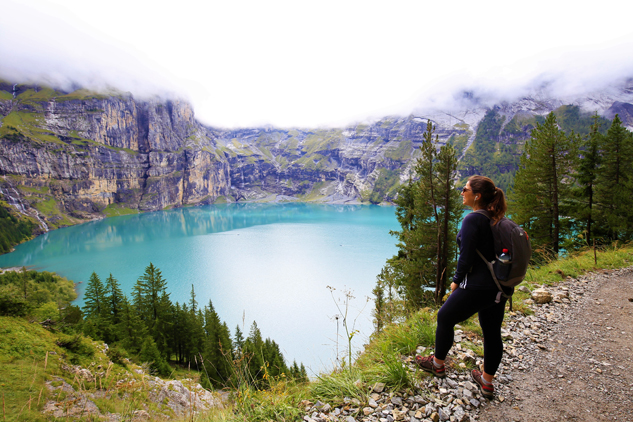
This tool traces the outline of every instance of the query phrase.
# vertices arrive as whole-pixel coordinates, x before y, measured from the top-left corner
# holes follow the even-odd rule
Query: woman
[[[493,235],[490,226],[500,220],[505,214],[507,207],[503,191],[495,186],[491,179],[481,176],[471,176],[462,192],[463,204],[470,207],[475,211],[484,210],[479,212],[472,212],[465,217],[457,237],[460,253],[455,274],[451,284],[452,293],[438,312],[437,319],[435,354],[427,357],[416,356],[416,363],[422,369],[439,377],[445,377],[444,361],[453,343],[454,326],[477,313],[484,337],[484,359],[483,372],[473,369],[472,376],[484,397],[491,399],[494,394],[493,379],[501,361],[503,349],[501,329],[507,299],[501,295],[485,263],[477,253],[478,249],[489,262],[495,259]],[[512,294],[511,288],[505,293]]]

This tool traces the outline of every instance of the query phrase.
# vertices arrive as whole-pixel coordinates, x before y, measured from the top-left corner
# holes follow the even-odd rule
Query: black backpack
[[[477,210],[476,212],[485,216],[491,220],[491,228],[495,245],[494,249],[497,259],[489,262],[478,249],[477,252],[485,262],[491,273],[492,277],[503,296],[510,299],[510,305],[512,308],[511,296],[504,292],[502,287],[514,287],[521,283],[525,277],[531,257],[532,251],[530,241],[528,235],[521,227],[507,217],[503,217],[494,225],[488,212],[484,210]],[[501,263],[498,259],[504,249],[507,249],[511,259],[507,264]]]

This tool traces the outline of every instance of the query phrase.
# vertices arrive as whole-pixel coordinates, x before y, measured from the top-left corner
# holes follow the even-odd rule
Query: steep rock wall
[[[121,209],[147,211],[215,201],[217,197],[229,195],[230,177],[229,165],[223,154],[216,154],[214,141],[200,124],[196,122],[190,105],[180,101],[138,101],[128,95],[109,96],[89,95],[79,98],[75,95],[56,92],[43,93],[34,87],[12,99],[0,100],[0,174],[4,176],[4,184],[17,190],[26,208],[35,208],[44,213],[53,227],[75,223],[73,218],[81,220],[99,218],[107,214],[107,207],[115,204]],[[58,212],[51,213],[49,202],[53,198]]]

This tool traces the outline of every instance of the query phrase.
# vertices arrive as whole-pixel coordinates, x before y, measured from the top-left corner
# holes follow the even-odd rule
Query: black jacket
[[[453,278],[454,282],[464,289],[489,290],[498,290],[488,268],[476,251],[478,249],[490,262],[496,258],[494,250],[494,242],[489,218],[484,215],[478,213],[472,212],[465,217],[460,230],[457,236],[457,241],[460,252],[456,272]]]

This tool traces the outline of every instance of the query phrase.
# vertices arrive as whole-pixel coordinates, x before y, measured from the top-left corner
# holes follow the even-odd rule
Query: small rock
[[[394,409],[393,412],[393,417],[395,421],[399,421],[403,420],[405,416],[405,412],[403,412],[397,409]]]
[[[477,390],[477,387],[469,381],[466,381],[464,384],[463,388],[472,391],[470,392]]]
[[[368,416],[374,413],[374,409],[371,407],[367,407],[363,408],[363,414],[366,416]]]
[[[440,417],[438,413],[437,412],[433,412],[430,416],[430,419],[434,422],[438,422],[440,421]]]
[[[372,390],[377,393],[381,393],[384,391],[385,385],[386,384],[378,382],[373,386]]]
[[[533,300],[538,304],[544,304],[548,303],[552,301],[552,295],[550,292],[543,288],[539,288],[539,289],[534,290],[531,295]]]

